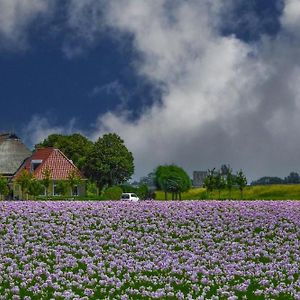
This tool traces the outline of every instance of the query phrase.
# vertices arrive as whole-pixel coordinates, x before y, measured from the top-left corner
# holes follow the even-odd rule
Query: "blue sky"
[[[94,1],[0,0],[0,94],[1,100],[0,131],[14,130],[31,146],[53,132],[64,133],[80,132],[95,140],[108,130],[119,133],[136,158],[136,177],[145,175],[160,163],[178,163],[190,172],[218,166],[222,163],[230,163],[235,169],[243,168],[251,179],[264,175],[283,175],[292,170],[300,171],[294,152],[300,151],[300,143],[295,141],[299,106],[297,82],[299,74],[300,5],[298,0],[285,0],[175,1],[164,0],[150,1]]]

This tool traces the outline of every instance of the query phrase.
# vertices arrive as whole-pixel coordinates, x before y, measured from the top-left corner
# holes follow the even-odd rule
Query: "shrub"
[[[110,187],[105,190],[103,195],[105,199],[110,200],[119,200],[123,191],[122,190],[119,186],[114,186]]]

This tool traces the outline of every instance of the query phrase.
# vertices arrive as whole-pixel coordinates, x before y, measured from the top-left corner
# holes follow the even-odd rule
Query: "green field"
[[[300,184],[295,184],[291,185],[275,185],[253,186],[247,186],[244,190],[244,195],[243,199],[248,200],[300,200]],[[219,199],[219,195],[218,191],[214,191],[210,194],[209,199],[205,188],[193,188],[187,192],[182,194],[182,200],[186,200],[211,199]],[[231,199],[241,199],[240,191],[235,187],[232,191]],[[228,199],[229,195],[228,190],[221,191],[220,199]],[[164,200],[164,192],[160,191],[156,191],[156,199],[160,200]],[[171,194],[168,194],[168,199],[171,199]]]

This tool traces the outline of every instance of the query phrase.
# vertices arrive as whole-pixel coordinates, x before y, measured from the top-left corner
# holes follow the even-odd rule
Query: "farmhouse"
[[[5,176],[9,181],[13,177],[25,159],[29,157],[32,153],[22,142],[15,134],[11,133],[0,133],[0,175]]]
[[[61,181],[67,181],[72,174],[76,176],[80,181],[78,184],[74,185],[72,190],[68,194],[72,196],[80,196],[85,194],[85,184],[83,175],[81,173],[71,160],[68,159],[59,149],[51,148],[43,148],[39,149],[36,149],[30,157],[26,159],[19,169],[16,173],[12,180],[13,184],[14,196],[19,198],[21,195],[21,189],[19,185],[16,181],[20,175],[23,170],[27,170],[30,174],[31,172],[37,180],[43,180],[47,171],[49,172],[50,181],[50,185],[47,194],[50,196],[59,196],[60,194],[58,190],[58,183]],[[46,189],[43,194],[46,195]]]

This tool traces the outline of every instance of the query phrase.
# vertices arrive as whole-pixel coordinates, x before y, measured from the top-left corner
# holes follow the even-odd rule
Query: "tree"
[[[230,166],[231,165],[222,164],[220,169],[221,175],[226,176],[227,176],[227,175],[231,169]]]
[[[286,183],[286,181],[282,179],[278,177],[274,177],[266,176],[261,178],[260,178],[257,180],[252,182],[251,185],[265,185],[278,184],[282,184]]]
[[[43,177],[41,181],[41,182],[45,189],[46,195],[47,198],[48,196],[49,188],[51,183],[52,171],[48,166],[42,171],[42,175]]]
[[[27,171],[29,170],[23,169],[18,177],[17,176],[16,183],[20,185],[21,191],[21,197],[23,198],[25,193],[28,193],[28,190],[30,186],[31,181],[33,177],[33,175],[32,174]]]
[[[111,186],[118,185],[130,179],[134,171],[134,161],[132,153],[128,150],[124,144],[124,142],[117,134],[113,133],[108,133],[110,134],[105,134],[96,141],[92,148],[89,154],[86,162],[84,167],[84,171],[87,176],[95,182],[96,182],[100,190],[105,185]]]
[[[44,188],[40,181],[39,182],[36,178],[32,177],[29,183],[28,189],[28,193],[35,198],[36,197],[42,194],[43,194]]]
[[[205,177],[203,185],[206,189],[208,193],[208,198],[210,198],[210,194],[212,193],[216,186],[216,175],[215,168],[211,169],[208,169],[206,177]]]
[[[237,184],[241,194],[241,199],[243,199],[243,191],[245,187],[247,184],[247,180],[242,170],[241,170],[237,172],[236,179],[236,184]]]
[[[4,197],[7,196],[9,193],[9,191],[7,178],[3,177],[5,176],[0,175],[0,192],[1,200],[4,195]]]
[[[286,176],[284,181],[289,184],[295,184],[300,183],[300,177],[298,173],[296,172],[290,172],[290,173],[287,177]]]
[[[36,148],[45,147],[52,147],[60,149],[68,158],[72,160],[75,165],[81,170],[84,165],[88,155],[93,146],[93,142],[89,140],[84,136],[78,133],[70,135],[52,134],[47,137],[44,141],[40,143],[35,146]]]
[[[227,173],[226,180],[226,186],[229,192],[229,199],[231,199],[232,187],[234,186],[235,182],[235,177],[232,173],[232,169],[230,167]]]
[[[164,166],[160,166],[156,168],[155,175],[155,183],[157,187],[165,192],[165,200],[167,200],[167,194],[168,192],[172,193],[172,200],[177,200],[179,195],[179,199],[181,200],[181,193],[189,190],[191,186],[191,181],[188,175],[182,168],[175,165],[166,165]]]
[[[75,186],[81,185],[80,184],[82,180],[81,178],[75,170],[73,170],[68,173],[68,179],[67,177],[68,184],[71,190],[70,196],[71,195],[73,195],[73,193]]]
[[[59,180],[61,181],[58,181],[56,187],[56,191],[59,195],[63,195],[63,196],[67,195],[69,186],[67,181],[63,180]]]
[[[220,201],[221,191],[222,190],[226,187],[226,183],[222,174],[221,175],[221,171],[220,171],[215,174],[215,187],[218,191],[219,199]]]
[[[145,176],[140,178],[139,184],[146,184],[149,188],[153,188],[155,185],[155,172],[150,172],[149,174]]]
[[[146,199],[149,195],[149,189],[147,184],[141,184],[137,189],[136,193],[139,197],[141,199]]]
[[[105,190],[103,195],[105,199],[110,200],[119,200],[121,198],[122,192],[123,192],[121,187],[117,186],[111,186],[113,187],[109,187]]]

